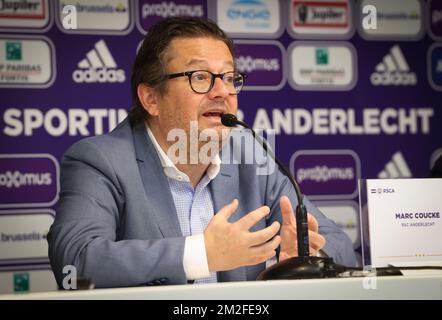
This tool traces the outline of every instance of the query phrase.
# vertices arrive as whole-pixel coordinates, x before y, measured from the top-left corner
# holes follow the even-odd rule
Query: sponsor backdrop
[[[398,0],[209,0],[141,0],[137,1],[121,0],[0,0],[0,280],[0,292],[50,290],[56,288],[47,259],[46,233],[53,220],[59,185],[59,163],[64,152],[73,143],[84,137],[108,132],[124,119],[131,104],[130,83],[131,66],[138,47],[149,27],[157,21],[166,17],[180,15],[212,18],[237,42],[237,68],[249,75],[244,91],[240,95],[240,116],[255,128],[273,129],[276,137],[275,151],[298,180],[303,191],[347,232],[353,241],[356,252],[360,252],[359,214],[357,180],[363,178],[427,177],[432,164],[442,152],[442,1]]]

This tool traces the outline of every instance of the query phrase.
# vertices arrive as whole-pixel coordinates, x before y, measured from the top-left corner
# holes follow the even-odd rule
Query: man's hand
[[[279,262],[292,257],[298,256],[297,237],[296,221],[293,209],[289,197],[283,196],[280,199],[280,206],[282,214],[283,223],[281,229],[281,248],[279,258]],[[309,242],[310,256],[316,256],[319,250],[324,247],[326,240],[323,236],[318,233],[318,223],[315,217],[309,213],[308,214]]]
[[[277,254],[275,250],[281,242],[281,237],[277,234],[280,228],[280,224],[276,221],[267,228],[254,232],[249,232],[250,228],[267,215],[270,211],[269,207],[263,206],[249,213],[234,223],[228,223],[229,217],[235,212],[238,207],[238,200],[234,199],[231,203],[223,207],[211,220],[204,233],[204,237],[209,270],[209,272],[230,270],[242,266],[253,265],[264,262]]]

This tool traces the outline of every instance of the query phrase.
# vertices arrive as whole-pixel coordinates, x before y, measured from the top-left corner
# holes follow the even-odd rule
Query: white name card
[[[384,267],[388,265],[442,265],[442,179],[366,179],[366,184],[368,229],[369,237],[369,249],[371,265],[375,267]]]

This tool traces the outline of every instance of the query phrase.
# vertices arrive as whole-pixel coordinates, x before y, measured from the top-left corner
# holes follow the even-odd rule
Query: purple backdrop
[[[388,34],[371,38],[361,30],[358,2],[346,7],[353,22],[352,28],[340,35],[327,18],[318,22],[326,31],[305,34],[296,39],[293,32],[289,32],[293,1],[231,1],[224,1],[217,7],[217,1],[154,1],[140,0],[116,7],[113,1],[108,1],[112,10],[97,21],[116,21],[114,25],[81,30],[63,30],[62,21],[55,17],[56,4],[49,6],[49,21],[38,28],[25,28],[21,25],[8,24],[9,14],[0,12],[0,146],[0,155],[14,155],[14,158],[0,158],[0,206],[6,210],[9,204],[53,208],[53,193],[58,189],[56,164],[40,154],[50,154],[59,162],[67,147],[82,138],[106,132],[122,119],[131,105],[130,84],[131,67],[138,46],[147,28],[163,17],[179,14],[213,17],[218,13],[230,18],[229,25],[238,26],[238,33],[230,33],[237,44],[238,68],[250,75],[244,90],[239,97],[239,106],[245,121],[258,127],[276,129],[276,153],[298,179],[303,176],[302,189],[315,200],[332,199],[358,202],[355,188],[358,178],[377,178],[383,172],[394,178],[385,166],[393,161],[401,176],[426,177],[430,170],[430,162],[442,151],[442,6],[440,1],[417,1],[422,9],[419,18],[423,29],[410,38]],[[50,175],[50,181],[10,187],[13,172],[19,174]],[[338,48],[355,47],[355,69],[348,73],[346,57]],[[291,61],[291,45],[309,41],[301,60]],[[388,71],[404,84],[374,85],[370,80],[377,76],[383,82]],[[328,81],[328,89],[303,87],[301,82],[314,78],[318,81]],[[351,89],[336,84],[345,76],[353,77],[357,84]],[[44,72],[51,66],[46,51],[52,53],[52,78]],[[82,12],[90,22],[97,18],[85,8]],[[301,78],[293,79],[294,68],[302,69]],[[116,24],[125,15],[129,17],[130,24]],[[33,77],[42,78],[42,85],[32,83]],[[275,23],[280,25],[278,31],[269,31]],[[402,163],[392,157],[399,152]],[[293,89],[292,81],[302,86]],[[272,20],[278,13],[279,21]],[[377,21],[382,27],[382,18]]]

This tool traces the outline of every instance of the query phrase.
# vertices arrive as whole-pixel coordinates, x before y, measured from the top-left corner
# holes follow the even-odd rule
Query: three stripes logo
[[[399,46],[397,44],[391,48],[389,53],[385,55],[382,62],[378,64],[375,68],[375,72],[371,74],[370,80],[373,85],[377,86],[381,85],[386,86],[394,86],[405,85],[413,86],[417,84],[417,78],[415,73],[411,72],[408,64]]]
[[[126,79],[125,70],[119,69],[115,61],[104,40],[100,40],[95,44],[93,49],[86,53],[86,57],[77,64],[78,69],[73,72],[73,80],[77,83],[111,83],[124,82]]]
[[[392,160],[388,162],[385,166],[384,170],[380,171],[378,174],[378,178],[382,179],[387,178],[411,178],[412,174],[401,152],[399,151],[392,156]]]

